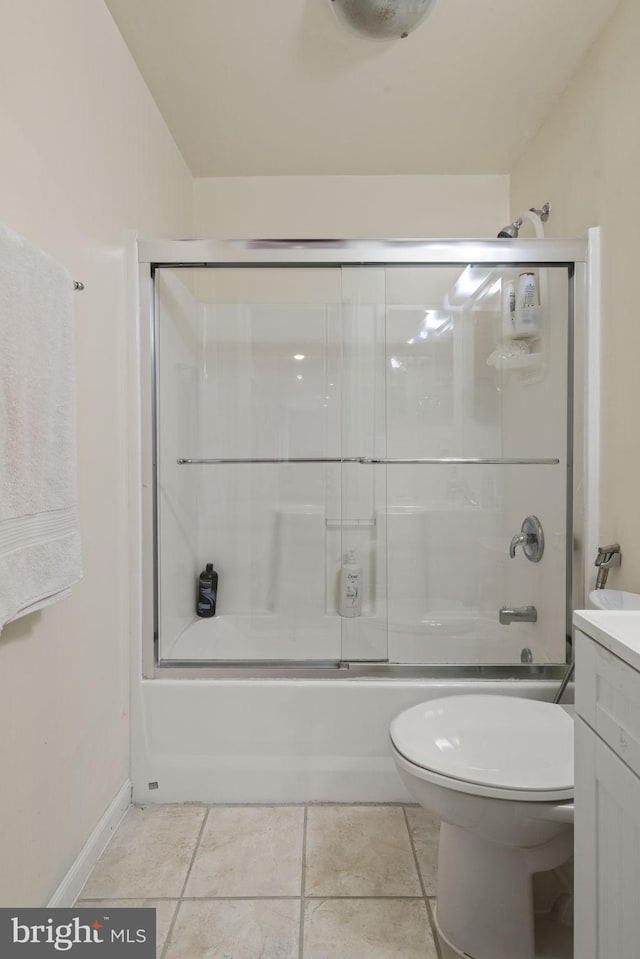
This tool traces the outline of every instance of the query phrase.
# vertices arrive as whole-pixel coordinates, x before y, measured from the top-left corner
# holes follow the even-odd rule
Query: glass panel
[[[341,657],[341,621],[336,610],[336,578],[340,568],[341,508],[340,479],[341,434],[339,414],[341,399],[340,270],[270,269],[164,269],[157,271],[159,650],[161,660],[260,661],[339,661]],[[211,562],[219,576],[215,616],[196,616],[196,588],[199,572]],[[236,459],[241,463],[177,464],[178,459]],[[284,461],[303,458],[321,462],[254,462],[259,459]]]
[[[567,268],[432,267],[161,269],[156,272],[158,620],[160,660],[338,662],[342,660],[474,664],[563,661],[565,645],[568,346],[569,281]],[[540,563],[530,563],[519,546],[511,558],[508,547],[529,514],[542,520],[546,548]],[[210,562],[219,574],[215,616],[196,615],[198,573]],[[536,610],[536,622],[500,623],[500,608]],[[515,465],[441,462],[452,459],[549,460]]]
[[[388,458],[557,458],[557,465],[388,464],[386,489],[389,658],[391,662],[452,663],[514,663],[530,656],[536,663],[564,661],[565,650],[568,283],[566,267],[532,271],[537,289],[530,316],[520,306],[525,284],[532,281],[528,270],[472,267],[389,268],[386,272],[386,417]],[[541,518],[546,546],[541,563],[529,562],[519,547],[514,558],[509,557],[510,539],[520,533],[522,521],[531,513]],[[499,623],[499,608],[536,608],[537,622]]]
[[[343,400],[341,413],[343,454],[346,458],[385,457],[387,448],[385,394],[385,322],[386,274],[384,268],[344,269],[342,278]],[[356,566],[356,575],[361,581],[362,602],[353,610],[344,594],[337,607],[342,614],[343,659],[350,661],[387,661],[386,510],[380,508],[386,501],[386,470],[384,466],[345,462],[342,468],[342,562],[351,557]],[[343,578],[350,572],[347,565],[343,570]]]

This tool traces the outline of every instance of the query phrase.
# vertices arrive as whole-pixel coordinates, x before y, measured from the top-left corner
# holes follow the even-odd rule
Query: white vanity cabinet
[[[594,611],[575,614],[576,634],[575,783],[575,958],[580,959],[640,959],[640,613]]]

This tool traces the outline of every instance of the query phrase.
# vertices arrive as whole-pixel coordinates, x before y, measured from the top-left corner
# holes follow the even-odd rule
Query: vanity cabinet
[[[576,613],[575,826],[575,959],[640,959],[640,613]]]

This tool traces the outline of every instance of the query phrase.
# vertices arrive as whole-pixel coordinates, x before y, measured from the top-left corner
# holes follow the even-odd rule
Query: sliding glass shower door
[[[336,665],[342,662],[429,664],[547,663],[564,661],[567,546],[569,275],[566,266],[310,266],[159,268],[155,272],[156,625],[160,662]],[[529,562],[516,540],[527,516],[538,517],[544,531],[544,553],[537,563]],[[200,573],[211,563],[218,576],[214,615],[199,615],[197,600]]]
[[[344,498],[372,504],[370,519],[376,531],[370,576],[371,600],[383,613],[387,656],[391,663],[487,664],[564,661],[569,567],[567,531],[569,422],[569,274],[566,267],[538,269],[524,264],[516,267],[466,266],[347,268],[343,271],[343,334],[345,338],[345,384],[356,377],[360,398],[343,407],[343,430],[349,437],[354,429],[353,408],[371,411],[359,446],[373,460],[369,467],[343,469]],[[544,537],[543,552],[531,563],[517,540],[528,516],[539,519]],[[372,373],[364,373],[352,340],[374,341]],[[366,658],[367,649],[343,631],[343,648],[349,659]]]
[[[159,643],[162,660],[175,660],[338,663],[342,658],[341,619],[337,612],[335,579],[341,555],[341,419],[342,399],[341,270],[179,269],[159,271],[157,340],[159,615]],[[199,573],[210,562],[218,575],[215,616],[197,616],[196,595]]]

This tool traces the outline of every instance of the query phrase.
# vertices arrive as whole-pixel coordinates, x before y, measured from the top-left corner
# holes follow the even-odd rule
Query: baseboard
[[[127,779],[103,815],[49,902],[47,907],[72,907],[99,857],[131,804],[132,783]]]

